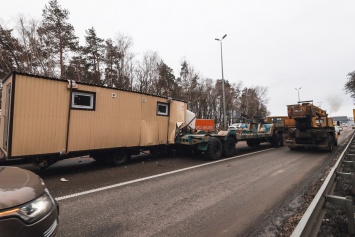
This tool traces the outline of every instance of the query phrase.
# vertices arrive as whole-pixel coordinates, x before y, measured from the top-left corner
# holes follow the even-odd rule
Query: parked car
[[[227,128],[230,130],[236,130],[246,128],[248,127],[247,124],[241,123],[236,123],[231,125]]]
[[[0,166],[0,233],[1,237],[15,237],[19,236],[24,237],[43,236],[48,237],[55,236],[58,226],[59,207],[57,203],[50,194],[41,178],[32,172],[27,170],[15,167]]]

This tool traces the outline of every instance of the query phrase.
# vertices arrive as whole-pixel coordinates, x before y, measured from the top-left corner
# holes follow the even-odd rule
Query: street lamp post
[[[227,128],[226,115],[225,98],[225,94],[224,81],[223,64],[222,41],[227,35],[226,33],[221,39],[216,38],[214,39],[220,42],[221,54],[221,61],[222,77],[222,91],[223,113],[223,127],[226,128]]]
[[[298,102],[300,102],[300,97],[299,90],[303,88],[301,87],[297,88],[294,89],[298,91]]]

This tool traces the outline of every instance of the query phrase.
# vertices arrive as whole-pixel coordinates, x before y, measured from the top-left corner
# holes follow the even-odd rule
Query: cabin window
[[[324,120],[322,119],[317,119],[316,122],[317,125],[319,126],[323,124]]]
[[[71,108],[76,109],[91,110],[95,110],[95,93],[91,92],[77,91],[73,91],[72,94],[72,101]]]
[[[157,105],[157,115],[165,116],[169,116],[169,104],[165,103],[158,102]]]

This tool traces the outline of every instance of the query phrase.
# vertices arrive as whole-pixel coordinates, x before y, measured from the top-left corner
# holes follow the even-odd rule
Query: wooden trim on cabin
[[[16,74],[13,74],[12,78],[11,93],[11,102],[10,100],[11,105],[10,109],[11,109],[10,113],[9,124],[8,144],[7,154],[8,158],[11,158],[12,150],[12,145],[13,127],[14,112],[15,100],[15,96]]]

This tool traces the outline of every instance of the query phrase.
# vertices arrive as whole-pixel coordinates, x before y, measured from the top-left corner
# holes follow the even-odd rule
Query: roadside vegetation
[[[79,38],[75,33],[74,26],[70,24],[69,18],[70,12],[66,9],[62,8],[57,0],[51,0],[43,7],[41,19],[28,19],[21,15],[12,21],[17,23],[11,28],[0,23],[0,78],[2,79],[9,73],[14,70],[26,73],[64,79],[74,79],[75,81],[142,92],[180,99],[188,101],[188,108],[195,113],[198,118],[215,119],[216,123],[220,123],[223,115],[222,102],[222,81],[204,77],[197,71],[191,63],[186,60],[182,60],[180,70],[176,76],[173,71],[156,52],[148,51],[140,54],[144,57],[137,57],[133,50],[133,40],[130,36],[119,33],[113,38],[105,39],[99,37],[93,26],[85,31],[85,45],[80,45]],[[226,79],[225,84],[227,122],[237,118],[242,114],[250,116],[265,116],[269,114],[267,107],[268,100],[266,87],[257,86],[253,87],[244,87],[242,82],[231,83]]]

